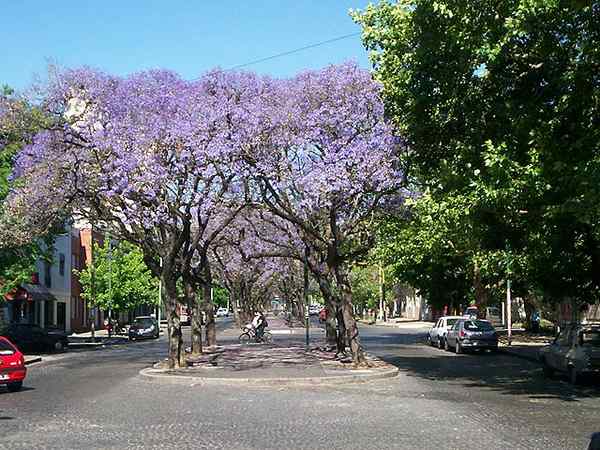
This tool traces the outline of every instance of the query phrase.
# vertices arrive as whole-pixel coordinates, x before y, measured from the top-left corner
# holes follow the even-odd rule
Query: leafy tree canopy
[[[82,297],[90,303],[95,298],[93,306],[97,306],[105,310],[111,309],[117,311],[132,309],[140,305],[149,305],[156,304],[158,300],[158,280],[152,276],[143,259],[143,255],[139,248],[127,242],[121,242],[109,248],[110,244],[108,238],[102,246],[95,243],[94,264],[87,267],[78,273],[83,290]]]

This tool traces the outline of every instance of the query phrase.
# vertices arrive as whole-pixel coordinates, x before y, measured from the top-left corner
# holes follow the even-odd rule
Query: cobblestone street
[[[371,352],[401,369],[398,377],[365,383],[339,386],[286,387],[193,386],[150,383],[138,376],[139,370],[152,364],[165,354],[165,338],[86,353],[73,353],[57,359],[32,365],[24,390],[18,393],[0,392],[0,449],[137,449],[203,448],[210,449],[422,449],[435,448],[458,449],[585,449],[591,431],[600,431],[600,389],[590,385],[574,388],[560,378],[545,380],[537,364],[502,354],[456,355],[421,344],[425,328],[408,325],[401,328],[362,327],[363,344]],[[232,333],[222,340],[234,341]]]

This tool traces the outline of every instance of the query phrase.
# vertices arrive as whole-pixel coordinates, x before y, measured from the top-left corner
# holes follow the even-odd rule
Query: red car
[[[6,384],[9,391],[15,392],[21,389],[27,371],[25,364],[24,356],[17,348],[14,344],[4,337],[0,336],[0,385]]]

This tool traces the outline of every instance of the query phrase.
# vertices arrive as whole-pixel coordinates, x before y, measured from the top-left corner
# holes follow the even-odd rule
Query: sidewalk
[[[534,335],[526,333],[514,335],[510,346],[508,346],[507,338],[505,335],[499,337],[499,351],[519,358],[534,362],[539,362],[539,350],[552,341],[553,337],[549,335],[539,334]]]
[[[98,350],[108,346],[119,345],[129,343],[128,337],[121,335],[108,337],[108,332],[105,330],[97,330],[95,333],[95,341],[91,340],[91,332],[73,333],[68,336],[68,353],[73,352],[79,352],[91,350]],[[36,354],[25,354],[25,364],[28,365],[43,361],[49,358],[52,359],[59,354],[53,353],[49,354],[44,354],[40,355]]]
[[[420,328],[427,329],[431,328],[434,324],[434,322],[411,319],[403,318],[395,318],[393,319],[389,319],[385,321],[376,320],[376,321],[361,319],[358,320],[359,323],[368,325],[377,326],[391,327],[396,328]]]
[[[354,368],[350,358],[338,360],[333,352],[327,352],[316,346],[307,348],[301,345],[282,342],[274,345],[258,344],[243,345],[237,344],[218,347],[211,352],[195,358],[188,357],[189,368],[167,370],[163,361],[152,368],[143,369],[140,373],[142,377],[155,381],[171,383],[183,382],[189,385],[244,385],[248,384],[273,386],[294,385],[324,385],[363,382],[397,376],[398,368],[367,354],[368,367]]]
[[[69,348],[96,347],[106,345],[122,344],[129,341],[127,335],[116,335],[108,336],[108,331],[104,329],[95,331],[95,341],[92,341],[92,335],[91,331],[80,333],[73,333],[68,336],[69,344]]]

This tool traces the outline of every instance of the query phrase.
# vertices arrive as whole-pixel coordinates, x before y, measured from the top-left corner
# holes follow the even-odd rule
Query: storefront
[[[5,320],[10,323],[31,323],[36,324],[42,327],[57,327],[65,329],[65,317],[61,317],[60,308],[56,299],[47,289],[38,285],[27,285],[27,288],[21,286],[5,295],[6,307],[6,313]],[[64,306],[62,315],[64,316]]]

